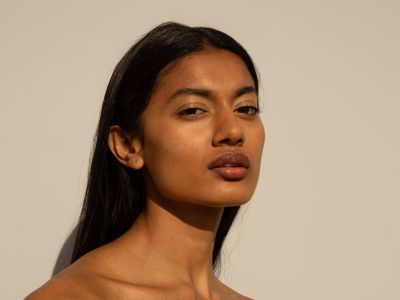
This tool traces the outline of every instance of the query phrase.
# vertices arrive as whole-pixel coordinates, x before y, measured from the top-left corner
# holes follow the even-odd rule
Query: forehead
[[[190,54],[176,61],[161,72],[159,81],[155,90],[154,94],[167,93],[171,93],[180,88],[193,87],[204,88],[219,92],[235,90],[239,87],[246,86],[254,86],[253,79],[245,64],[241,58],[230,51],[218,49],[209,49]]]

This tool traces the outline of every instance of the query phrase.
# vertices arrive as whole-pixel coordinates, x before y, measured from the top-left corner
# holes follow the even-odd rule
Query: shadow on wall
[[[53,276],[60,272],[70,265],[70,263],[72,255],[74,243],[77,231],[77,226],[75,226],[75,227],[69,235],[65,241],[61,249],[57,258],[57,260],[53,269],[52,276]]]

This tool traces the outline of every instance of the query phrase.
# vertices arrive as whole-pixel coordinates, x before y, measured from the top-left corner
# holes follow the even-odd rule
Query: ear
[[[108,145],[111,151],[119,162],[120,162],[124,165],[137,170],[142,168],[144,164],[142,149],[142,143],[138,137],[133,137],[128,134],[122,129],[118,125],[114,125],[110,127],[108,135]]]

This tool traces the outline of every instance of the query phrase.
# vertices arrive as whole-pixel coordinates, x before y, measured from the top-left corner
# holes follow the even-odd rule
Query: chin
[[[236,206],[240,206],[245,204],[249,202],[251,198],[247,198],[245,199],[231,199],[231,200],[226,202],[223,206],[225,207]]]
[[[208,195],[207,199],[202,199],[202,203],[198,203],[200,204],[213,207],[224,207],[239,206],[245,204],[250,201],[251,197],[251,194],[247,193],[243,193],[243,194],[237,192],[235,193],[224,193],[220,192],[213,197],[209,197],[213,195]]]
[[[250,201],[255,189],[255,185],[254,182],[237,181],[233,182],[223,181],[225,182],[218,182],[216,185],[215,182],[201,182],[196,185],[190,184],[180,184],[179,186],[174,182],[168,185],[160,186],[156,189],[159,198],[169,201],[197,205],[212,207],[220,207],[239,206],[245,204]]]

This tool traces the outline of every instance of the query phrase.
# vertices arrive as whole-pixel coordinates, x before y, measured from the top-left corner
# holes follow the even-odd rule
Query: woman
[[[220,249],[240,206],[251,198],[257,183],[264,140],[264,130],[259,114],[257,73],[251,59],[245,50],[232,38],[212,28],[190,27],[175,23],[165,23],[155,28],[142,38],[129,50],[116,67],[108,86],[103,104],[92,157],[87,189],[71,265],[29,296],[28,300],[41,299],[249,299],[229,288],[219,281],[214,272],[218,267]]]

